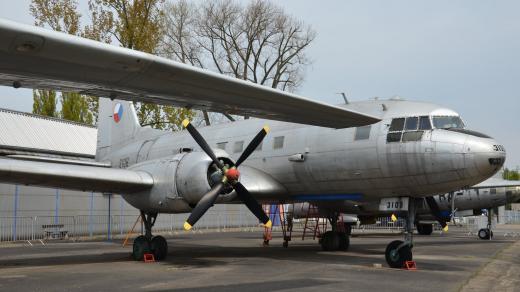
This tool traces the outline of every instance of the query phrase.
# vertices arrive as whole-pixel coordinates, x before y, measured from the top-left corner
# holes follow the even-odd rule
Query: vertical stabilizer
[[[98,127],[98,133],[96,155],[96,160],[99,161],[107,159],[110,153],[114,148],[118,149],[134,139],[139,130],[140,126],[136,112],[132,102],[120,100],[112,100],[105,98],[99,98],[99,104]]]

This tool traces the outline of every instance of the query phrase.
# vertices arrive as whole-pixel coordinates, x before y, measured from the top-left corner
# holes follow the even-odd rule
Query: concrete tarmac
[[[121,242],[89,242],[73,243],[53,242],[46,245],[27,246],[23,244],[0,246],[0,291],[214,291],[438,291],[458,291],[478,284],[479,279],[491,288],[501,284],[492,281],[508,281],[506,290],[520,291],[520,283],[513,272],[520,266],[520,241],[498,236],[490,241],[480,240],[456,230],[451,230],[448,234],[435,233],[430,236],[415,236],[414,256],[419,270],[411,271],[387,268],[384,256],[385,247],[391,241],[403,237],[397,234],[359,235],[351,238],[351,244],[348,252],[323,252],[316,241],[294,238],[288,248],[283,248],[281,238],[275,236],[269,247],[262,247],[261,232],[182,233],[168,238],[169,254],[165,261],[154,263],[135,262],[130,259],[131,247],[121,247]],[[511,277],[489,277],[489,270],[500,276],[506,273]],[[504,259],[511,265],[502,271]]]

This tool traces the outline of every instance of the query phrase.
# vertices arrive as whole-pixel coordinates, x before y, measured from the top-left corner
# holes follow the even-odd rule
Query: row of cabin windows
[[[417,117],[397,118],[393,119],[390,125],[389,131],[387,135],[387,142],[405,142],[420,141],[422,137],[425,130],[431,130],[432,128],[431,122],[429,116],[420,116],[422,117]]]
[[[273,143],[273,148],[274,150],[278,149],[282,149],[284,145],[284,136],[278,136],[280,137],[275,137]],[[233,145],[233,153],[239,153],[243,152],[244,148],[244,141],[236,141]],[[216,144],[216,145],[218,149],[226,150],[226,147],[228,142],[220,142]],[[256,149],[255,150],[255,151],[259,151],[263,149],[262,148],[263,143],[260,143]]]

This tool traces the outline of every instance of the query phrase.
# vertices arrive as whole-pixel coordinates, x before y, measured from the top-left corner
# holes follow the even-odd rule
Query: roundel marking
[[[116,123],[120,122],[122,118],[123,112],[123,107],[121,103],[117,103],[114,107],[113,118]]]

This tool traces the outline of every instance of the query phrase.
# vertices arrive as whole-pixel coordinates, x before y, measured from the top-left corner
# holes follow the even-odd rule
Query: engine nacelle
[[[129,169],[133,170],[146,172],[151,175],[154,181],[154,186],[149,190],[124,196],[125,200],[138,209],[153,212],[172,213],[187,212],[191,211],[191,207],[199,201],[204,194],[210,190],[209,171],[212,161],[204,152],[183,152],[170,157],[147,161],[130,166]],[[228,163],[232,163],[227,153],[219,149],[214,150],[216,156]]]

